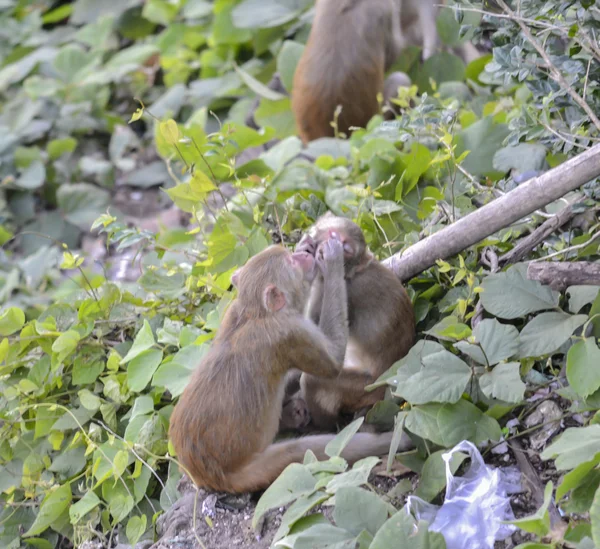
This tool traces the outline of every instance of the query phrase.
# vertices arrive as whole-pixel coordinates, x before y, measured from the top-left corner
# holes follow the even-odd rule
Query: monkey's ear
[[[286,298],[282,291],[273,284],[269,284],[264,290],[263,299],[265,308],[273,312],[278,311],[284,307],[286,303]]]
[[[235,270],[231,277],[231,282],[233,285],[233,286],[237,288],[238,287],[240,272],[241,272],[241,268],[239,268]]]

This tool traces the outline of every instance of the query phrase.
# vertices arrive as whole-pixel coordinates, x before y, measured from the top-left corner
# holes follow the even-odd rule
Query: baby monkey
[[[297,246],[295,251],[314,254],[324,243],[333,238],[340,241],[343,249],[344,279],[335,281],[344,285],[347,301],[349,336],[345,354],[343,370],[337,378],[318,377],[308,372],[303,373],[300,379],[301,392],[314,426],[329,429],[335,427],[339,414],[362,412],[383,398],[385,393],[384,386],[369,393],[364,390],[365,386],[372,383],[397,361],[405,356],[413,345],[416,337],[414,313],[411,301],[399,279],[387,268],[377,261],[368,249],[361,228],[350,220],[327,213],[319,219],[303,237]],[[313,281],[306,314],[315,324],[320,325],[321,319],[327,313],[332,304],[325,299],[325,281],[322,275],[317,275]]]

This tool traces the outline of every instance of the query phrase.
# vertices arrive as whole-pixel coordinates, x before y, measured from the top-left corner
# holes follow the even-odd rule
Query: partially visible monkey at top
[[[171,416],[169,433],[179,460],[198,486],[218,491],[235,492],[255,491],[268,487],[290,463],[302,461],[306,450],[311,449],[319,459],[326,459],[324,449],[335,435],[315,435],[273,443],[280,421],[286,373],[292,369],[299,369],[311,379],[336,380],[342,368],[348,342],[348,300],[344,278],[344,240],[333,234],[328,238],[321,237],[310,253],[300,250],[292,253],[280,246],[272,246],[252,258],[234,275],[233,280],[238,289],[238,296],[229,307],[208,353],[198,365]],[[369,456],[386,454],[389,450],[392,434],[357,433],[341,455],[350,462]],[[322,306],[316,323],[303,316],[311,289],[311,283],[318,275]],[[413,445],[406,436],[399,447],[402,451]]]
[[[379,112],[378,93],[385,93],[387,99],[394,96],[399,86],[411,84],[405,73],[391,73],[384,87],[384,76],[408,45],[422,46],[422,59],[427,60],[439,45],[436,25],[437,7],[444,0],[317,0],[315,18],[306,46],[295,72],[292,93],[292,107],[301,139],[305,142],[334,135],[332,124],[336,108],[341,104],[342,110],[337,123],[339,132],[348,133],[351,126],[365,127],[371,118]],[[468,63],[480,55],[473,45],[468,42],[457,48],[459,55]]]
[[[295,251],[315,254],[325,242],[334,239],[342,243],[344,268],[344,278],[336,282],[345,286],[343,293],[347,296],[347,308],[349,335],[344,357],[343,369],[336,378],[325,378],[312,375],[308,372],[303,373],[300,380],[301,392],[293,397],[304,399],[313,425],[325,429],[333,429],[338,422],[340,414],[362,412],[384,397],[385,387],[369,392],[364,391],[365,386],[374,382],[397,361],[405,356],[414,344],[416,336],[414,313],[412,303],[401,282],[390,270],[377,261],[367,247],[363,233],[359,226],[350,220],[327,213],[319,219],[302,238]],[[324,276],[318,274],[312,284],[306,315],[319,326],[325,315],[330,315],[331,302],[326,297],[326,286]]]

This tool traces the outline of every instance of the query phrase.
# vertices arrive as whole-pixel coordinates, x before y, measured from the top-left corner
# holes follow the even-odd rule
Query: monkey
[[[295,71],[292,90],[292,108],[300,137],[305,144],[317,138],[334,136],[332,121],[339,104],[342,108],[337,121],[338,131],[348,135],[351,127],[365,127],[371,118],[379,112],[378,93],[384,94],[384,104],[397,95],[398,85],[410,84],[410,79],[403,73],[391,73],[388,83],[384,83],[385,74],[399,57],[403,49],[410,45],[422,46],[422,59],[426,60],[434,53],[438,42],[436,22],[438,0],[317,0],[315,16],[306,46]],[[458,52],[467,62],[478,57],[479,53],[470,42],[458,48]]]
[[[233,276],[238,295],[229,306],[209,351],[193,374],[171,416],[169,433],[178,458],[197,486],[216,491],[238,493],[262,490],[272,483],[288,464],[301,461],[309,448],[321,459],[325,458],[324,447],[334,438],[333,434],[308,436],[274,443],[281,415],[285,375],[293,367],[315,376],[334,379],[341,369],[348,335],[347,302],[343,280],[343,250],[341,241],[330,239],[317,248],[314,256],[302,251],[293,253],[281,246],[271,246],[253,257]],[[372,455],[381,455],[389,451],[392,433],[356,433],[341,456],[350,462]],[[328,307],[323,312],[318,326],[303,316],[312,281],[318,273],[323,280],[323,302]]]
[[[300,377],[300,390],[314,425],[321,428],[330,428],[336,424],[340,413],[361,413],[384,397],[385,386],[368,393],[364,390],[365,386],[374,382],[397,361],[404,357],[415,343],[416,329],[412,303],[401,282],[390,270],[377,261],[367,247],[363,233],[359,226],[348,219],[336,216],[329,212],[318,219],[297,245],[296,252],[306,252],[312,254],[325,242],[332,238],[341,241],[343,248],[349,330],[349,335],[342,373],[336,378],[319,378],[306,371]],[[323,277],[317,274],[313,282],[306,315],[318,325],[321,316],[331,305],[324,300]]]

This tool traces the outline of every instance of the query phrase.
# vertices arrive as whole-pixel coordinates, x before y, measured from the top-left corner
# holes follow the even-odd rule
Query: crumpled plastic
[[[438,506],[429,503],[415,496],[410,496],[404,508],[407,513],[411,513],[417,520],[426,520],[429,524],[429,530],[441,533],[445,537],[447,549],[494,549],[494,542],[506,539],[515,529],[513,525],[502,524],[502,521],[515,520],[507,495],[520,491],[520,471],[514,468],[503,470],[487,466],[477,448],[470,442],[464,441],[442,455],[446,465],[446,492],[443,504]],[[450,470],[450,460],[455,452],[467,452],[471,459],[471,465],[463,476],[455,477]]]

